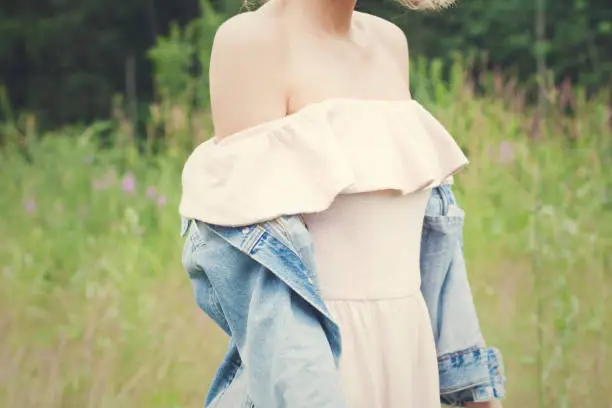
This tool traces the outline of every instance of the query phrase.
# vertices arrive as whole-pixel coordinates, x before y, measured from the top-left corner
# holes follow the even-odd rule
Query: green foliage
[[[149,73],[142,62],[144,58],[143,51],[149,44],[151,35],[144,0],[129,1],[111,0],[102,2],[95,0],[78,1],[74,0],[38,0],[27,2],[8,0],[2,7],[3,11],[0,15],[0,77],[7,87],[16,109],[25,107],[34,112],[42,123],[50,125],[68,122],[87,121],[108,116],[110,112],[110,102],[113,94],[124,89],[125,65],[127,57],[134,55],[139,63],[138,87],[145,98]]]
[[[506,0],[502,1],[472,0],[459,0],[454,8],[434,13],[407,13],[390,6],[390,1],[382,3],[372,0],[364,0],[360,3],[364,9],[386,16],[404,28],[408,34],[412,55],[430,58],[442,58],[446,66],[450,65],[456,52],[485,54],[489,62],[485,69],[500,65],[507,73],[514,73],[525,81],[531,79],[536,71],[536,56],[539,48],[543,49],[549,69],[553,72],[556,83],[569,78],[591,90],[610,85],[612,73],[612,4],[607,0],[574,0],[546,1],[545,22],[545,42],[536,42],[535,29],[536,2],[532,0]]]
[[[160,150],[170,147],[184,147],[198,138],[207,130],[207,126],[198,121],[197,114],[209,109],[209,80],[208,71],[214,34],[224,19],[223,15],[215,11],[208,0],[200,0],[200,7],[203,12],[200,17],[191,21],[183,28],[173,23],[168,36],[159,36],[156,43],[147,54],[154,66],[154,84],[157,94],[157,102],[149,109],[155,112],[149,123],[157,129],[157,133],[152,139],[151,130],[147,136],[150,143],[153,139]]]
[[[171,104],[192,105],[202,108],[207,108],[209,99],[208,70],[214,34],[223,20],[222,16],[213,9],[208,0],[200,0],[202,15],[188,23],[184,29],[172,23],[168,36],[159,36],[156,43],[147,53],[154,65],[154,84],[159,97]]]
[[[195,50],[193,45],[186,37],[180,27],[175,24],[171,24],[169,35],[165,37],[162,36],[158,37],[156,45],[148,52],[149,58],[153,61],[154,67],[154,83],[158,94],[162,99],[173,101],[184,100],[186,90],[189,89],[192,78],[190,73],[190,69],[193,64]]]

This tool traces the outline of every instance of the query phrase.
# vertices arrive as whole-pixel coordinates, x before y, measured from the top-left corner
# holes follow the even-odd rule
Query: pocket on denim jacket
[[[447,216],[452,217],[459,217],[463,219],[465,215],[464,211],[457,205],[455,197],[450,186],[439,186],[433,190],[430,198],[427,204],[425,215],[426,215],[426,219],[434,217],[443,217]]]
[[[434,255],[444,253],[453,253],[460,239],[462,231],[465,214],[463,210],[457,205],[450,189],[443,186],[434,190],[427,205],[423,226],[421,246],[421,256]]]

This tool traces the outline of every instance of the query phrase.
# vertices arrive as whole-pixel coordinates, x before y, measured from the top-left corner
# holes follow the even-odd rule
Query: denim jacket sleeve
[[[450,186],[446,185],[434,189],[428,204],[423,228],[421,248],[421,289],[430,314],[438,356],[441,402],[453,406],[463,406],[467,402],[482,402],[503,397],[505,393],[502,360],[500,352],[496,349],[486,347],[480,328],[467,275],[463,251],[462,236],[464,213],[457,205]]]
[[[324,408],[346,408],[335,360],[319,316],[308,303],[262,264],[227,242],[204,224],[193,222],[183,253],[183,263],[192,283],[198,305],[231,337],[230,349],[214,380],[207,399],[206,408],[260,407],[279,408],[309,408],[314,406]]]

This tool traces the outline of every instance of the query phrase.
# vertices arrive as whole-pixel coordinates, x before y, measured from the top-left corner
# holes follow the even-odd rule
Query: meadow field
[[[210,128],[206,112],[198,112],[188,118],[179,107],[161,109],[167,142],[162,153],[136,147],[128,125],[120,119],[39,134],[32,116],[1,125],[0,173],[0,408],[201,408],[210,379],[226,347],[226,339],[197,308],[181,260],[180,221],[177,210],[180,191],[180,171],[191,146],[208,136]],[[465,240],[468,269],[483,330],[488,343],[502,349],[508,379],[506,408],[612,408],[612,395],[609,390],[612,373],[612,154],[611,113],[601,95],[588,98],[578,89],[564,88],[550,91],[546,112],[535,112],[512,82],[493,77],[487,92],[477,97],[460,73],[447,84],[433,82],[429,88],[415,91],[422,101],[451,131],[470,157],[471,165],[457,177],[455,189],[466,213]]]

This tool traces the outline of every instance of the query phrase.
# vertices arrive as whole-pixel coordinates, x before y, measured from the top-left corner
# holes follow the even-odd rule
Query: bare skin
[[[409,99],[408,73],[408,46],[403,32],[396,26],[377,17],[353,11],[354,0],[339,0],[332,2],[317,0],[271,0],[257,11],[238,15],[223,23],[215,36],[210,67],[211,106],[216,137],[221,138],[246,128],[293,113],[309,104],[331,98],[385,99]]]
[[[336,98],[391,100],[410,99],[408,43],[403,31],[390,22],[374,16],[354,11],[355,0],[270,0],[257,11],[236,15],[225,22],[216,33],[210,63],[210,88],[212,116],[217,140],[253,126],[292,114],[310,104]],[[476,408],[502,408],[499,401],[467,404],[466,406]]]

